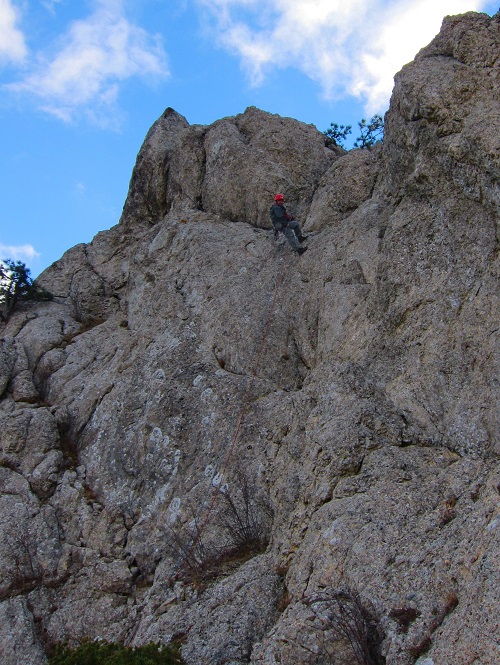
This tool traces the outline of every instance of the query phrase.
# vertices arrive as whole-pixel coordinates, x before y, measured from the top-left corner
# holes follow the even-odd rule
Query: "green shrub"
[[[100,642],[85,641],[75,648],[58,645],[54,654],[48,661],[49,665],[179,665],[183,662],[176,647],[151,644],[140,647],[126,647],[122,645]]]

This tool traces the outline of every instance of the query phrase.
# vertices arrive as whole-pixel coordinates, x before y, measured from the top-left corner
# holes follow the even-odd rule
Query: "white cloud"
[[[0,259],[11,259],[16,261],[19,260],[25,262],[40,257],[40,253],[36,251],[32,245],[28,244],[20,245],[16,246],[0,244]]]
[[[486,0],[269,0],[265,4],[259,0],[197,0],[213,20],[216,39],[220,45],[240,57],[243,68],[253,85],[261,85],[270,69],[291,67],[299,69],[320,85],[326,98],[336,99],[349,95],[361,98],[369,114],[382,111],[387,107],[393,85],[393,76],[406,63],[439,32],[442,20],[446,15],[480,10],[488,4]]]
[[[67,32],[60,40],[55,52],[50,55],[40,54],[35,67],[23,80],[7,86],[11,91],[31,94],[40,100],[40,108],[65,121],[70,121],[78,110],[83,110],[97,122],[106,122],[117,113],[116,105],[121,83],[133,76],[154,80],[168,76],[166,55],[159,35],[152,35],[125,19],[122,0],[96,0],[94,13],[87,18],[71,23]]]
[[[477,0],[408,0],[404,3],[394,2],[385,17],[378,34],[364,49],[353,70],[353,77],[350,91],[366,100],[366,106],[369,111],[377,111],[386,107],[392,90],[394,74],[398,72],[403,65],[411,61],[421,48],[425,47],[439,31],[443,18],[447,15],[463,13],[467,11],[477,11],[487,3]]]
[[[0,62],[5,61],[20,62],[27,56],[27,49],[23,34],[16,26],[18,16],[11,0],[0,0]]]

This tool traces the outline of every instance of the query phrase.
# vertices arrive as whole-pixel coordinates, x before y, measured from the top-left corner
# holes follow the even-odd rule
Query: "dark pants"
[[[289,221],[286,226],[282,231],[291,246],[294,250],[298,249],[300,245],[299,239],[302,235],[299,222],[294,221]]]

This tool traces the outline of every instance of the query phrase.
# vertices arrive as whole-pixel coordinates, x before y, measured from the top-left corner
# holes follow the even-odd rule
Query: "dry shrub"
[[[199,585],[205,583],[219,575],[232,566],[238,565],[265,550],[269,542],[270,529],[273,513],[268,500],[246,473],[238,470],[234,472],[232,482],[221,489],[216,489],[217,495],[209,506],[209,514],[204,515],[202,511],[195,512],[190,505],[191,520],[186,525],[179,522],[169,529],[168,553],[178,562],[175,578]],[[214,525],[220,535],[216,543],[213,537]]]
[[[341,640],[349,643],[356,663],[360,665],[381,665],[386,662],[380,652],[380,646],[384,636],[375,615],[362,602],[358,592],[346,586],[344,589],[336,590],[330,588],[319,592],[303,600],[304,604],[311,608],[317,622],[317,627],[325,631],[329,631],[335,640]]]
[[[216,522],[225,534],[228,549],[245,550],[260,552],[265,550],[269,542],[270,530],[273,514],[268,498],[260,492],[255,482],[250,481],[246,473],[238,469],[235,473],[231,486],[227,485],[220,490],[220,508],[217,514]]]

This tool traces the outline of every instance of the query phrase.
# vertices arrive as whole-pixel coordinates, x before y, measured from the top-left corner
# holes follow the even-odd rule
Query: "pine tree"
[[[351,132],[352,128],[350,124],[346,126],[335,123],[331,123],[330,127],[322,133],[326,136],[326,142],[325,140],[327,146],[334,145],[345,147],[344,143],[347,137]]]
[[[365,119],[358,123],[361,134],[356,140],[353,147],[360,148],[370,148],[379,141],[383,140],[384,130],[384,119],[379,115],[374,115],[369,122]]]
[[[5,259],[0,264],[0,316],[3,321],[7,321],[18,302],[33,300],[41,301],[48,300],[52,300],[52,296],[49,292],[35,284],[30,275],[30,270],[22,261],[14,261],[10,259]]]

